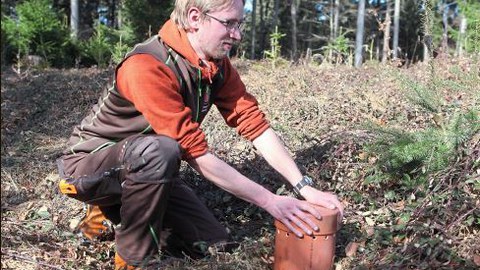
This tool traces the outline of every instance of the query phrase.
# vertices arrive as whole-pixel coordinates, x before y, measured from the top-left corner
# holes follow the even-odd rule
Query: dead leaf
[[[480,266],[480,255],[476,254],[474,254],[474,258],[473,259],[474,263],[478,266]]]
[[[373,227],[368,227],[366,230],[367,236],[369,236],[369,237],[374,235],[375,231]]]
[[[375,164],[378,158],[374,157],[369,157],[368,160],[369,164]]]
[[[360,152],[358,155],[359,160],[363,161],[367,159],[366,158],[368,157],[368,154],[365,152]]]
[[[373,227],[375,225],[375,221],[371,218],[367,217],[365,217],[365,220],[367,224],[368,225]]]
[[[69,227],[71,231],[74,231],[76,229],[80,222],[80,219],[76,218],[72,219],[69,222]]]
[[[360,244],[356,242],[351,242],[346,246],[345,251],[347,257],[353,257],[355,256],[358,249],[360,245]]]
[[[48,207],[45,205],[41,206],[37,211],[36,214],[41,218],[46,219],[50,217],[50,213]]]
[[[270,265],[274,263],[275,259],[275,257],[273,256],[269,256],[265,254],[261,256],[262,261],[265,263]]]
[[[396,203],[395,203],[391,206],[393,206],[393,209],[398,210],[403,210],[405,207],[405,201],[403,200],[401,201],[400,201]]]
[[[443,126],[444,122],[444,119],[442,115],[440,114],[437,114],[433,115],[433,120],[436,125],[440,127]]]
[[[405,239],[405,238],[400,236],[397,236],[393,237],[393,242],[396,244],[403,243]]]

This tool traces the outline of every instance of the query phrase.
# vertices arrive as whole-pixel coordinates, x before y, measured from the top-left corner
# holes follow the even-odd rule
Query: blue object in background
[[[99,23],[104,25],[111,26],[111,22],[108,19],[108,14],[109,10],[108,7],[104,6],[99,6],[97,9],[98,17],[98,21]]]
[[[253,9],[253,5],[252,0],[246,0],[245,2],[244,9],[244,13],[246,14],[251,13]]]

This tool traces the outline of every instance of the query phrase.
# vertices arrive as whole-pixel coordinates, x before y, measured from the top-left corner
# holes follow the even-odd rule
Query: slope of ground
[[[337,238],[336,269],[473,269],[480,264],[479,174],[480,152],[479,135],[464,144],[465,154],[436,176],[445,198],[441,201],[433,201],[428,191],[420,198],[416,192],[392,198],[385,195],[388,188],[369,183],[365,179],[368,170],[376,161],[365,156],[361,147],[373,137],[365,128],[366,123],[394,126],[414,131],[432,124],[432,115],[406,99],[407,80],[422,82],[437,78],[449,79],[440,92],[446,100],[457,102],[459,110],[467,108],[479,111],[480,79],[477,61],[462,59],[435,63],[435,73],[431,69],[431,65],[421,64],[406,69],[368,64],[359,69],[342,66],[282,66],[272,69],[270,63],[241,61],[235,63],[250,92],[257,97],[271,124],[278,132],[304,172],[312,176],[318,187],[338,193],[346,207],[346,215]],[[78,123],[96,101],[101,90],[110,78],[112,70],[85,69],[32,71],[21,76],[4,67],[1,76],[1,143],[2,269],[112,269],[114,242],[87,243],[73,231],[83,214],[82,204],[58,194],[55,161],[61,154],[73,126]],[[166,269],[271,269],[273,261],[274,226],[272,218],[264,211],[237,199],[218,189],[183,165],[182,177],[201,193],[206,203],[223,224],[231,231],[232,238],[242,244],[233,254],[217,254],[203,260],[169,258],[162,263]],[[280,176],[271,170],[249,143],[240,138],[224,124],[214,108],[203,126],[212,151],[249,177],[275,192],[286,193]]]

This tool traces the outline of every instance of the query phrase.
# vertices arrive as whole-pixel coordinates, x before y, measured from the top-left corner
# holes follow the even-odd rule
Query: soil
[[[402,194],[395,200],[385,200],[386,190],[394,187],[366,183],[365,178],[375,163],[375,157],[366,156],[362,146],[375,137],[366,127],[372,124],[402,128],[407,131],[421,130],[434,125],[434,115],[411,102],[406,91],[412,86],[408,82],[428,83],[433,78],[447,80],[451,84],[442,84],[439,93],[445,102],[458,104],[458,110],[474,109],[478,113],[480,96],[478,62],[471,59],[454,59],[435,62],[435,70],[432,74],[432,64],[418,64],[408,68],[368,63],[359,69],[344,66],[316,65],[281,63],[274,67],[270,62],[236,60],[235,64],[250,92],[255,95],[272,126],[279,134],[303,171],[312,176],[319,188],[337,193],[347,207],[343,227],[337,235],[336,269],[473,269],[480,264],[479,162],[480,136],[475,136],[465,143],[464,150],[472,155],[462,155],[447,168],[434,176],[451,184],[445,190],[446,196],[459,192],[465,197],[463,201],[445,199],[436,203],[444,204],[443,213],[452,213],[448,216],[436,215],[427,191],[422,198],[412,198],[416,193]],[[61,70],[57,69],[31,70],[18,74],[8,67],[2,67],[1,79],[1,196],[2,218],[1,231],[2,269],[113,269],[114,241],[88,242],[79,235],[76,228],[84,213],[84,205],[59,193],[57,186],[59,179],[54,161],[61,155],[74,125],[78,124],[98,98],[100,92],[111,78],[113,70],[92,68]],[[217,188],[186,166],[182,166],[181,175],[202,197],[207,205],[241,245],[233,254],[215,254],[203,260],[167,258],[161,265],[166,269],[271,269],[273,262],[274,227],[272,218],[263,210],[240,200]],[[279,194],[289,194],[280,175],[273,171],[251,145],[226,126],[216,110],[212,109],[202,128],[206,133],[211,151],[250,178]],[[392,228],[404,222],[399,217],[406,213],[410,216],[402,232]],[[450,111],[445,111],[443,116],[448,117]]]

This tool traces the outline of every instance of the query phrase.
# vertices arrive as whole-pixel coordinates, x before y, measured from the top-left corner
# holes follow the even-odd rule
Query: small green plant
[[[434,0],[426,0],[424,3],[424,9],[421,14],[421,29],[423,37],[424,51],[423,61],[428,61],[433,50],[433,39],[434,35],[433,35],[435,23],[434,22],[434,11],[433,13]]]
[[[465,38],[465,48],[467,52],[472,53],[480,54],[480,19],[478,15],[480,11],[480,2],[473,0],[467,0],[465,1],[460,1],[458,2],[461,11],[465,16],[467,20],[467,34]]]
[[[95,24],[94,33],[88,40],[81,43],[82,51],[84,57],[93,59],[99,67],[103,68],[112,63],[117,65],[122,60],[127,52],[130,51],[135,41],[135,37],[133,31],[133,29],[129,23],[125,23],[120,29],[113,29],[101,24]]]
[[[274,32],[270,34],[270,41],[271,47],[270,51],[264,51],[264,53],[265,57],[271,61],[272,63],[273,68],[275,68],[276,64],[279,60],[281,57],[281,50],[280,39],[286,36],[286,34],[280,33],[278,30],[278,26],[276,26]]]
[[[432,114],[432,123],[423,130],[407,131],[397,128],[377,126],[370,126],[370,128],[377,136],[376,140],[365,148],[378,159],[377,166],[372,170],[366,180],[370,182],[383,182],[394,179],[401,180],[403,187],[410,190],[416,186],[426,183],[427,176],[443,169],[458,156],[460,147],[480,131],[480,115],[477,109],[472,108],[461,111],[442,100],[438,94],[438,90],[434,85],[438,86],[447,84],[435,80],[429,85],[411,81],[403,80],[403,84],[409,85],[407,94],[412,102]]]
[[[403,86],[403,88],[406,92],[407,97],[410,101],[419,106],[433,113],[437,113],[440,111],[441,103],[441,98],[438,89],[438,85],[434,82],[429,85],[424,84],[419,82],[407,79],[401,79]]]
[[[352,45],[349,38],[346,35],[353,31],[347,31],[342,33],[342,29],[340,29],[340,35],[321,48],[323,51],[327,61],[330,63],[334,63],[337,64],[346,62],[352,54]]]
[[[404,131],[378,127],[376,130],[380,135],[374,146],[370,150],[375,149],[375,153],[380,153],[380,165],[389,173],[403,178],[406,173],[410,177],[427,174],[442,169],[456,156],[455,152],[461,144],[465,142],[480,130],[480,115],[474,111],[470,111],[464,114],[458,114],[451,119],[448,124],[443,127],[432,127],[421,131],[409,132]]]
[[[112,51],[111,52],[112,62],[115,64],[119,64],[123,59],[125,55],[131,48],[131,46],[130,46],[124,42],[122,36],[120,36],[119,41],[116,43],[115,44]]]
[[[125,56],[125,54],[129,52],[132,48],[133,42],[134,44],[135,37],[133,29],[130,23],[125,23],[122,27],[122,28],[114,31],[114,34],[117,36],[118,40],[113,47],[111,51],[112,61],[115,65],[121,62]]]
[[[68,45],[68,30],[65,24],[63,24],[56,12],[52,7],[52,0],[29,0],[18,4],[15,9],[16,11],[16,16],[3,16],[2,21],[2,30],[5,34],[6,40],[12,47],[15,52],[17,60],[17,72],[20,72],[22,58],[31,55],[36,55],[41,57],[48,63],[57,62],[61,62],[62,59],[56,59],[65,55],[57,52]]]
[[[92,37],[91,37],[81,45],[83,49],[83,54],[84,56],[93,58],[97,65],[102,68],[107,66],[110,62],[112,56],[111,47],[115,42],[115,37],[112,33],[111,29],[104,25],[97,23],[94,29],[94,33]]]

